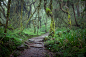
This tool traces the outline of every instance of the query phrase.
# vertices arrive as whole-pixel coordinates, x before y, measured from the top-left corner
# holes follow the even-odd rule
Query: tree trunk
[[[34,35],[36,32],[36,26],[34,26]]]
[[[33,19],[32,21],[34,28],[34,35],[36,32],[36,28],[35,21]]]
[[[46,18],[45,27],[45,31],[47,34],[47,20]]]
[[[80,16],[79,5],[79,0],[76,6],[77,10],[77,12],[78,18]]]
[[[68,14],[68,23],[70,30],[71,28],[71,16],[69,11],[69,7],[67,10]]]
[[[0,12],[0,19],[1,17],[1,10]],[[1,3],[0,1],[0,5],[1,7]]]
[[[38,21],[37,30],[37,34],[38,36],[39,28],[39,13],[40,7],[38,7],[38,19],[37,23]]]
[[[69,7],[67,5],[70,3],[67,4],[66,7],[67,10],[65,10],[61,7],[63,6],[63,0],[60,0],[59,5],[60,5],[60,9],[65,13],[68,15],[68,24],[70,29],[71,27],[71,16],[69,11]],[[69,2],[69,0],[67,1]],[[61,1],[62,3],[60,3]]]
[[[40,30],[41,28],[41,17],[39,18],[40,24]]]
[[[47,15],[51,17],[51,22],[50,26],[50,30],[49,34],[50,32],[49,36],[51,36],[53,38],[55,34],[55,26],[54,17],[52,13],[52,8],[53,10],[52,4],[52,0],[50,0],[50,3],[49,8],[46,8],[46,4],[47,2],[48,1],[44,0],[44,8],[46,12]]]
[[[21,11],[20,22],[20,27],[21,31],[23,27],[22,20],[22,18],[23,14],[22,16],[23,10],[23,0],[21,0]]]
[[[76,26],[79,26],[76,19],[74,7],[74,4],[72,4],[72,6],[74,14]]]
[[[86,0],[85,1],[85,10],[86,8]]]
[[[7,13],[7,17],[5,29],[4,33],[7,33],[8,22],[10,13],[10,8],[11,0],[8,0],[8,4]]]
[[[55,35],[55,24],[53,15],[52,14],[51,19],[50,29],[50,33],[49,36],[54,37]]]

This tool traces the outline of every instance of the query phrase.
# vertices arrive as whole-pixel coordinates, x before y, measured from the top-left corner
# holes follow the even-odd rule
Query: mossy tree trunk
[[[47,34],[47,18],[45,21],[45,31]]]
[[[1,17],[1,10],[0,12],[0,19]],[[0,1],[0,5],[1,7],[1,3]]]
[[[72,4],[72,6],[74,14],[76,26],[79,27],[81,25],[78,25],[76,18],[74,7],[74,4]],[[77,13],[78,17],[81,16],[79,14],[79,10],[77,10],[78,15]]]
[[[67,5],[65,6],[67,10],[65,10],[62,8],[63,4],[63,0],[59,0],[60,2],[59,1],[60,8],[62,11],[68,15],[68,25],[70,29],[71,27],[71,17],[69,9]],[[69,1],[70,0],[68,0],[68,1]],[[61,4],[61,2],[62,2],[62,3]],[[66,2],[66,4],[67,4],[67,3]]]
[[[41,17],[39,17],[40,27],[41,30]]]
[[[38,17],[37,24],[38,22],[37,27],[37,34],[38,36],[39,28],[39,13],[40,7],[38,7]]]
[[[78,1],[76,5],[77,11],[78,18],[80,15],[80,8],[79,10],[80,5],[79,7],[80,3],[79,5],[79,0]]]
[[[44,8],[46,12],[47,15],[51,17],[51,21],[50,28],[49,36],[51,36],[53,38],[55,34],[55,26],[54,17],[52,13],[53,6],[52,5],[52,0],[50,0],[50,3],[49,8],[46,8],[47,1],[45,0],[44,1]]]
[[[38,22],[37,27],[37,34],[38,36],[39,28],[39,14],[41,2],[43,0],[39,0],[38,10],[37,14],[38,12],[38,17],[37,24]]]
[[[21,0],[21,11],[20,22],[20,29],[22,30],[23,29],[22,18],[23,14],[22,16],[23,10],[23,4],[24,0]]]
[[[34,28],[34,35],[36,32],[36,27],[35,23],[36,23],[33,19],[32,21]]]
[[[52,14],[51,19],[50,29],[50,33],[49,36],[54,37],[55,33],[55,24],[53,15]]]
[[[86,4],[86,0],[85,1],[85,10],[84,8],[85,12],[86,13]],[[85,14],[85,17],[86,15],[86,14]]]
[[[68,14],[68,23],[70,29],[71,27],[71,16],[69,11],[69,7],[67,10]]]

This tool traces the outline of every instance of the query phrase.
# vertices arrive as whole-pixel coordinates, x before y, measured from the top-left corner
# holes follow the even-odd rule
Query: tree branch
[[[35,1],[28,5],[26,6],[29,6],[35,3],[37,1],[35,0]]]
[[[40,4],[38,5],[33,13],[32,15],[31,13],[31,15],[27,21],[26,24],[27,25],[30,20],[33,16],[36,11],[36,10],[40,5],[42,3],[38,3]],[[37,0],[35,0],[35,1],[36,1]]]
[[[3,5],[7,8],[7,6],[3,1]]]
[[[61,1],[59,2],[60,8],[63,12],[68,14],[68,12],[62,8],[62,3],[60,3],[61,2],[63,1],[59,0]]]
[[[4,33],[7,33],[8,22],[10,13],[10,8],[11,0],[8,0],[8,6],[7,11],[7,15],[6,19],[7,17],[5,29]]]

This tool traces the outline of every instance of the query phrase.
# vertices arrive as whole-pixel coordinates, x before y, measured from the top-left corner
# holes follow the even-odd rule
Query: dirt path
[[[17,57],[53,57],[53,56],[52,52],[49,52],[49,51],[45,49],[43,41],[42,41],[44,37],[48,36],[49,33],[47,33],[43,35],[38,37],[34,37],[30,39],[29,39],[24,43],[28,44],[29,48],[28,49],[24,49],[24,51],[21,51],[20,55]]]

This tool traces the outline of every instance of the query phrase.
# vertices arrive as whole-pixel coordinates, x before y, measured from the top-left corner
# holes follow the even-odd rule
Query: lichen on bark
[[[46,7],[46,0],[44,0],[44,7],[45,11],[49,18],[50,15],[51,19],[50,29],[49,36],[51,36],[53,38],[55,34],[55,26],[54,17],[52,11],[53,7],[52,6],[52,0],[49,1],[51,1],[49,6],[51,7],[47,8]]]
[[[71,28],[71,16],[69,10],[70,9],[67,9],[68,15],[68,20],[69,28]]]
[[[50,32],[49,36],[54,37],[55,33],[55,25],[54,18],[51,18],[50,30]]]

